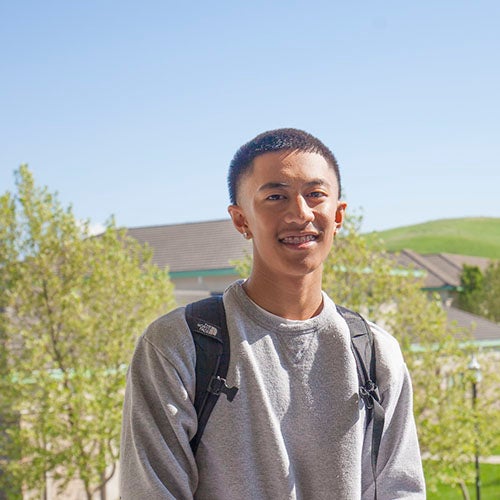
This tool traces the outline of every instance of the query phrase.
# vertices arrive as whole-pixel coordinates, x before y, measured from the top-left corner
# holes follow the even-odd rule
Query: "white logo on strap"
[[[218,329],[213,326],[207,323],[199,323],[198,322],[197,327],[202,333],[215,337],[217,336]]]

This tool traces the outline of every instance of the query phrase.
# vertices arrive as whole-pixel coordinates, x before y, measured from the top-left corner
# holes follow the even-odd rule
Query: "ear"
[[[335,214],[335,220],[336,226],[337,224],[336,230],[338,230],[341,228],[344,221],[345,215],[345,211],[347,207],[347,203],[339,201],[337,205],[337,208]]]
[[[243,211],[241,207],[237,205],[231,205],[228,207],[228,211],[231,217],[233,224],[237,231],[241,233],[244,236],[249,234],[246,218]]]

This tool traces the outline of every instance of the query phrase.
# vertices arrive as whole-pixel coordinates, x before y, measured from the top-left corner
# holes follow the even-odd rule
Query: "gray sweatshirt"
[[[373,499],[374,481],[370,460],[371,426],[366,429],[363,404],[358,395],[358,382],[348,327],[330,299],[324,293],[324,308],[318,316],[304,321],[287,320],[264,311],[247,297],[239,281],[227,288],[224,296],[231,346],[231,359],[227,377],[228,385],[240,387],[232,403],[221,395],[210,418],[195,458],[189,444],[197,429],[197,419],[193,404],[195,392],[195,347],[181,307],[153,322],[139,339],[128,373],[123,418],[120,469],[120,490],[122,500],[165,499],[270,500]],[[386,416],[377,469],[377,493],[379,499],[425,499],[425,488],[413,415],[411,382],[396,339],[372,323],[376,345],[377,379]]]

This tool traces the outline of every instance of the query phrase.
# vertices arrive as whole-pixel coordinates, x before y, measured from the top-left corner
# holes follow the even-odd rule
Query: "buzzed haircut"
[[[261,133],[238,149],[230,164],[228,176],[228,184],[230,200],[232,204],[237,204],[237,195],[238,185],[243,175],[250,170],[254,159],[262,154],[287,150],[297,150],[303,152],[320,154],[333,169],[337,179],[339,190],[338,195],[340,198],[341,192],[341,185],[339,167],[336,159],[332,152],[318,139],[312,135],[300,129],[288,128],[282,128]]]

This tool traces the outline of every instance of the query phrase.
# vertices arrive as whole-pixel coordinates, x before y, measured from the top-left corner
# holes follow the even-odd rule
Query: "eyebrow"
[[[284,188],[291,186],[287,183],[279,182],[268,182],[259,187],[258,191],[263,191],[271,189]],[[314,179],[306,183],[304,187],[323,186],[330,186],[330,184],[323,179],[319,178],[318,179]]]

